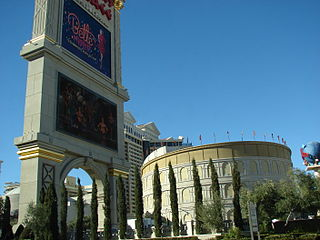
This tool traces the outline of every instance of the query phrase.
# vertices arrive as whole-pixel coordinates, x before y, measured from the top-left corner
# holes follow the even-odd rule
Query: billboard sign
[[[69,51],[111,79],[111,33],[77,4],[72,0],[65,0],[64,5],[62,29],[62,46]]]
[[[88,141],[104,146],[113,150],[117,150],[117,106],[113,103],[88,89],[73,81],[61,74],[59,74],[58,85],[57,116],[56,126],[57,130],[82,139]]]
[[[78,4],[82,6],[87,10],[93,14],[94,16],[98,17],[101,22],[102,19],[97,16],[98,14],[99,13],[109,21],[112,19],[112,11],[111,7],[115,6],[114,5],[114,0],[75,0]]]

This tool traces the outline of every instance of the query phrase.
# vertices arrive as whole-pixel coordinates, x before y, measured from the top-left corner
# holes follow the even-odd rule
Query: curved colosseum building
[[[145,212],[153,213],[153,173],[156,162],[159,167],[162,190],[162,215],[171,221],[170,195],[170,189],[168,175],[168,165],[171,161],[176,177],[179,208],[179,217],[183,223],[188,225],[194,218],[194,193],[192,175],[192,160],[195,159],[200,177],[202,186],[204,202],[210,199],[210,189],[211,181],[210,176],[209,161],[210,157],[214,163],[218,173],[221,192],[221,195],[224,200],[225,212],[225,219],[232,220],[232,201],[233,195],[231,169],[233,161],[236,161],[240,172],[242,185],[248,188],[253,188],[256,183],[263,180],[279,180],[287,178],[288,172],[292,167],[291,156],[291,151],[287,146],[271,142],[247,141],[229,142],[189,147],[169,152],[170,148],[162,147],[150,155],[145,161],[142,167],[143,195]]]

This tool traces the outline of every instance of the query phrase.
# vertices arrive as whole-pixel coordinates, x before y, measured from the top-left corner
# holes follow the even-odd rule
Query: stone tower
[[[103,201],[103,180],[107,171],[109,172],[112,194],[112,222],[116,224],[115,176],[127,177],[129,165],[124,156],[123,113],[123,103],[129,99],[127,91],[122,85],[121,72],[120,25],[120,11],[124,3],[120,0],[35,0],[35,6],[32,38],[23,47],[20,53],[22,57],[28,61],[28,70],[25,106],[23,136],[15,138],[15,142],[21,162],[21,187],[19,209],[19,222],[23,221],[29,202],[37,202],[40,191],[42,187],[46,188],[50,182],[54,182],[59,197],[60,188],[67,174],[74,168],[83,168],[92,178],[96,178],[98,189],[98,198],[99,204]],[[99,227],[103,226],[103,216],[99,217]],[[99,205],[100,211],[103,215],[102,204]]]

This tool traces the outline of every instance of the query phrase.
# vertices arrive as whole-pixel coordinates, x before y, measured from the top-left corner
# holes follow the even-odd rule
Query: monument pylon
[[[123,6],[124,0],[35,0],[35,5],[32,38],[22,48],[20,55],[28,61],[28,69],[25,106],[23,136],[15,138],[14,142],[17,147],[21,162],[21,168],[19,214],[19,223],[23,221],[29,202],[37,203],[41,187],[45,188],[53,181],[58,193],[68,173],[74,168],[82,168],[97,182],[99,203],[103,203],[103,181],[107,170],[109,172],[112,196],[112,222],[116,225],[115,177],[119,175],[127,177],[130,164],[125,160],[123,105],[129,98],[127,90],[122,86],[121,69],[120,24],[120,10]],[[99,204],[99,227],[103,227],[103,217],[102,204]]]

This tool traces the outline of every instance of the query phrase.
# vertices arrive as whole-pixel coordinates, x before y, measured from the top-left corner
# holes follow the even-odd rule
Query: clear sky
[[[131,100],[125,104],[125,109],[133,114],[139,124],[154,121],[159,129],[162,137],[183,135],[196,146],[200,144],[199,137],[201,133],[203,144],[214,143],[214,133],[218,142],[229,141],[226,132],[230,131],[230,141],[241,141],[241,132],[244,131],[244,140],[253,140],[253,131],[257,132],[255,140],[264,140],[264,134],[267,134],[267,140],[272,141],[271,134],[285,139],[292,152],[293,167],[304,169],[299,151],[300,145],[312,141],[320,141],[320,112],[319,108],[320,76],[320,0],[205,0],[201,1],[181,0],[127,0],[126,6],[121,12],[122,64],[123,85],[128,89]],[[0,77],[2,86],[0,97],[1,122],[0,127],[0,160],[4,161],[0,176],[0,187],[6,181],[19,181],[20,173],[20,161],[16,153],[17,149],[13,144],[13,138],[22,135],[27,66],[27,62],[19,56],[20,49],[31,37],[34,0],[17,1],[2,1],[0,20],[1,38]]]

